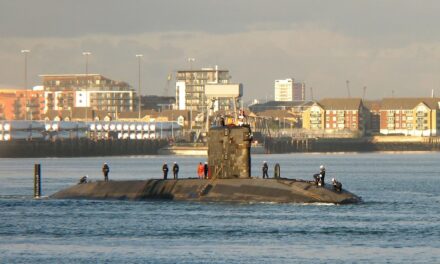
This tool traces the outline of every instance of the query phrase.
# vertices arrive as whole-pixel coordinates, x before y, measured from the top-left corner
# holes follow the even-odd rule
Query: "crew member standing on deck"
[[[325,180],[324,182],[325,177],[325,173],[326,173],[324,165],[321,165],[320,168],[320,174],[319,172],[320,176],[320,180],[322,187],[325,183]]]
[[[334,190],[338,191],[336,192],[341,192],[342,190],[342,183],[341,183],[334,178],[332,178],[332,183]]]
[[[263,179],[265,178],[269,178],[268,173],[268,165],[266,161],[264,161],[263,164],[262,169],[263,175]]]
[[[201,161],[200,163],[199,161],[199,164],[197,170],[197,174],[199,179],[203,179],[204,173],[204,166]]]
[[[108,175],[110,170],[108,164],[106,163],[105,162],[102,168],[102,170],[104,177],[104,181],[107,182],[108,182]]]
[[[167,180],[165,179],[167,179],[167,175],[169,170],[166,162],[165,162],[162,168],[163,174],[163,179]]]
[[[321,165],[320,168],[320,172],[318,174],[314,174],[315,183],[319,186],[323,186],[325,183],[324,184],[325,174],[325,169],[324,165]]]
[[[205,162],[204,167],[204,179],[208,179],[208,173],[209,169],[208,164],[209,163]]]
[[[175,161],[173,166],[172,170],[173,168],[173,173],[174,179],[178,179],[179,166],[178,165]]]

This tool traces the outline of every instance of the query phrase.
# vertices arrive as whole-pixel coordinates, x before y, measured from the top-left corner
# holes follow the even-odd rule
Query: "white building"
[[[205,111],[208,104],[208,101],[205,92],[205,84],[228,84],[230,79],[229,72],[228,70],[219,70],[217,66],[214,68],[203,68],[200,70],[182,70],[177,72],[176,89],[176,105],[179,110],[189,110],[201,112]]]
[[[127,83],[119,81],[115,81],[98,74],[54,74],[52,75],[40,75],[43,79],[43,86],[45,102],[45,113],[49,110],[68,110],[77,107],[87,107],[96,110],[106,111],[114,117],[118,113],[128,111],[135,111],[136,93]]]
[[[277,101],[304,101],[305,99],[305,83],[303,82],[295,82],[293,78],[289,78],[287,79],[275,80],[275,84],[274,89],[275,93],[274,100]]]

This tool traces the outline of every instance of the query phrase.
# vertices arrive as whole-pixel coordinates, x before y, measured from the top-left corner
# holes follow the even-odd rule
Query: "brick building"
[[[324,99],[318,102],[316,102],[308,109],[303,112],[303,128],[311,130],[321,130],[327,133],[332,133],[340,131],[349,131],[364,134],[366,129],[367,109],[364,107],[361,99],[353,98],[339,98],[337,99]]]
[[[41,120],[44,109],[44,99],[43,92],[39,90],[14,90],[0,90],[0,120]]]
[[[440,113],[439,109],[440,105],[440,98],[386,98],[382,100],[382,104],[380,112],[380,133],[385,135],[394,134],[416,136],[436,136],[440,134]]]

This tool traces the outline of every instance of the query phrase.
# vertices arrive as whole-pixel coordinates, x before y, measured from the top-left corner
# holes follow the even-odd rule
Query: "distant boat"
[[[195,156],[207,156],[208,152],[208,148],[205,144],[199,143],[177,143],[170,146],[167,146],[162,148],[158,150],[158,154],[161,155],[176,155]]]

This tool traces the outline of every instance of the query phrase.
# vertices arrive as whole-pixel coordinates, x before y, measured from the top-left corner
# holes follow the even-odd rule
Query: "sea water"
[[[36,162],[42,165],[42,189],[44,197],[76,183],[82,175],[88,175],[91,180],[102,180],[101,165],[106,161],[110,167],[110,180],[161,178],[161,165],[166,161],[170,167],[176,161],[180,166],[180,177],[196,177],[198,162],[205,162],[205,157],[147,156],[74,158],[0,159],[0,263],[286,263],[440,263],[440,165],[438,152],[418,153],[371,153],[255,155],[252,160],[252,175],[261,176],[262,161],[267,161],[270,167],[269,173],[273,176],[273,165],[280,163],[282,177],[312,179],[312,175],[318,171],[321,164],[326,166],[326,182],[335,176],[346,189],[362,197],[364,202],[356,205],[255,203],[249,204],[209,203],[165,201],[117,201],[33,199],[33,167]]]

